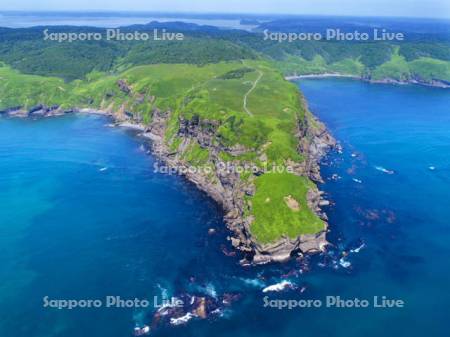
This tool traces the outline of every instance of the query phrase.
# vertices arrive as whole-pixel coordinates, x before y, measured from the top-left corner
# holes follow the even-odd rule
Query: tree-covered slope
[[[119,72],[136,65],[167,63],[172,64],[176,63],[203,64],[255,58],[257,53],[246,47],[229,41],[215,39],[208,37],[208,33],[193,33],[189,31],[184,31],[185,37],[183,41],[161,41],[149,39],[145,41],[106,40],[106,29],[82,27],[35,27],[23,29],[12,29],[0,28],[0,60],[23,73],[39,75],[60,77],[67,81],[78,79],[83,79],[85,75],[93,71],[110,72]],[[48,28],[47,35],[54,33],[62,34],[71,33],[95,33],[102,34],[103,38],[99,40],[63,42],[52,40],[45,40],[44,30]],[[153,25],[136,28],[140,32],[153,36]],[[125,33],[133,30],[125,28],[120,32]]]
[[[394,79],[417,79],[426,83],[435,80],[450,81],[447,70],[450,60],[450,43],[448,39],[430,34],[418,34],[404,33],[415,38],[404,41],[307,41],[281,42],[264,39],[264,34],[239,31],[223,30],[178,23],[169,23],[163,24],[153,23],[148,25],[141,25],[122,28],[123,32],[136,31],[152,34],[154,28],[166,27],[168,31],[181,32],[185,35],[184,41],[109,41],[104,39],[99,41],[80,41],[68,42],[44,41],[43,27],[20,29],[12,29],[0,28],[0,60],[23,73],[39,75],[60,77],[67,81],[82,79],[89,73],[95,71],[117,73],[137,65],[168,63],[172,64],[181,63],[195,64],[199,65],[224,61],[232,61],[263,58],[272,60],[273,64],[286,75],[316,74],[332,72],[372,78],[379,80],[381,76]],[[88,32],[105,34],[105,29],[81,27],[50,27],[49,32],[68,33]],[[302,30],[313,29],[305,25]],[[402,58],[405,62],[397,62]]]

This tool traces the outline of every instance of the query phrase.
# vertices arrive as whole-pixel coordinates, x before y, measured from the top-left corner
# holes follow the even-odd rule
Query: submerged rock
[[[240,294],[226,293],[217,297],[200,294],[186,294],[178,295],[177,299],[181,300],[182,306],[165,306],[160,308],[150,316],[152,331],[162,326],[172,325],[175,326],[188,324],[191,320],[196,319],[202,320],[220,317],[225,309],[240,298]]]

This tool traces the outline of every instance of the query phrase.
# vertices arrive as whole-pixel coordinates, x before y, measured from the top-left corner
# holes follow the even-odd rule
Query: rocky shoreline
[[[109,111],[90,109],[62,109],[57,106],[38,105],[29,109],[14,107],[0,113],[12,117],[49,117],[63,115],[69,113],[80,113],[101,114],[113,118],[115,125],[132,129],[148,141],[152,152],[163,164],[180,172],[190,181],[206,193],[222,206],[225,214],[224,219],[228,228],[232,234],[228,237],[233,247],[242,253],[241,265],[263,264],[274,262],[284,262],[294,257],[324,251],[326,246],[327,218],[326,214],[320,208],[328,203],[322,199],[323,193],[316,188],[310,190],[307,197],[309,206],[326,224],[324,230],[314,235],[302,235],[294,239],[286,238],[270,244],[261,244],[252,238],[250,228],[253,218],[245,215],[245,196],[251,196],[256,192],[253,184],[242,181],[236,172],[230,172],[222,169],[226,163],[219,158],[219,153],[222,149],[213,144],[211,131],[204,131],[215,129],[209,125],[215,122],[205,120],[196,124],[191,121],[180,121],[180,129],[177,135],[183,139],[179,149],[185,148],[192,142],[197,142],[201,146],[209,149],[211,154],[211,161],[215,167],[213,180],[210,175],[189,170],[189,166],[182,158],[182,150],[174,151],[169,148],[164,140],[169,112],[154,110],[151,123],[147,125],[142,124],[126,114],[120,114]],[[304,120],[298,122],[297,135],[299,141],[298,150],[306,159],[302,164],[292,163],[294,173],[300,175],[307,176],[316,183],[322,182],[319,162],[329,149],[336,146],[336,142],[327,131],[326,127],[308,111]],[[229,153],[240,152],[239,148],[226,149]]]
[[[224,164],[219,157],[220,149],[214,148],[211,141],[212,136],[201,130],[210,129],[193,125],[186,121],[182,121],[179,134],[184,140],[181,147],[186,146],[194,140],[211,151],[215,168],[216,179],[212,180],[209,176],[197,172],[193,173],[181,158],[180,153],[172,151],[164,144],[165,124],[168,114],[164,112],[155,111],[150,125],[143,128],[142,136],[151,140],[152,153],[170,167],[182,168],[183,175],[200,189],[204,191],[223,207],[225,214],[224,219],[228,228],[233,234],[229,238],[234,248],[242,252],[244,256],[241,261],[241,265],[262,264],[273,262],[284,262],[298,255],[322,252],[328,243],[326,239],[327,225],[323,231],[314,235],[303,235],[295,239],[284,238],[278,242],[262,245],[252,238],[250,228],[253,217],[245,217],[245,207],[244,196],[254,195],[255,189],[253,185],[242,182],[237,174],[221,170]],[[298,125],[299,151],[307,158],[304,163],[293,166],[295,173],[299,175],[306,175],[316,182],[321,182],[319,161],[327,152],[331,148],[336,146],[336,142],[323,125],[308,112],[308,117]],[[322,220],[327,221],[327,216],[321,211],[321,207],[328,203],[322,199],[322,193],[317,188],[308,192],[308,205]]]
[[[429,81],[425,81],[419,78],[414,78],[407,80],[399,80],[391,78],[386,78],[379,80],[375,80],[370,77],[361,76],[345,74],[337,73],[321,73],[317,74],[294,75],[285,77],[286,80],[294,80],[312,78],[348,78],[355,79],[375,84],[384,84],[405,85],[409,85],[411,84],[439,88],[450,88],[450,82],[442,80],[436,79]]]
[[[370,83],[386,84],[403,85],[409,85],[411,84],[424,86],[438,88],[450,88],[450,82],[448,82],[441,80],[434,79],[430,82],[423,81],[419,79],[412,79],[404,81],[388,78],[380,80],[366,79],[363,78],[361,79]]]
[[[290,81],[299,79],[310,78],[334,78],[338,77],[343,78],[349,78],[360,79],[360,77],[355,75],[351,75],[338,73],[320,73],[318,74],[312,74],[298,75],[286,76],[285,79]]]

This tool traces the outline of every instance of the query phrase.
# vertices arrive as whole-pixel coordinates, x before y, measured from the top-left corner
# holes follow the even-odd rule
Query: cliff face
[[[222,205],[225,212],[225,222],[233,235],[229,238],[233,246],[244,254],[241,264],[262,264],[272,262],[282,262],[300,254],[307,254],[323,251],[327,244],[326,237],[327,226],[320,233],[301,235],[295,238],[284,237],[276,242],[265,244],[260,243],[251,235],[251,225],[254,220],[253,216],[249,215],[246,197],[254,195],[255,191],[254,179],[242,180],[238,173],[223,169],[228,164],[220,158],[220,153],[239,153],[239,148],[226,148],[218,144],[215,140],[215,136],[218,125],[216,121],[202,120],[180,120],[180,126],[177,136],[182,139],[181,144],[175,150],[171,150],[164,140],[170,113],[154,110],[151,124],[146,129],[143,136],[151,140],[153,152],[163,163],[181,172],[192,182]],[[319,162],[329,149],[335,146],[336,142],[329,134],[324,125],[307,112],[303,120],[298,121],[297,137],[299,153],[303,155],[305,159],[302,163],[291,163],[295,174],[301,176],[306,176],[316,182],[321,182]],[[209,151],[209,162],[213,168],[207,173],[190,171],[190,165],[184,158],[184,151],[193,144],[198,144]],[[316,213],[322,220],[326,221],[328,217],[321,211],[320,206],[327,203],[322,200],[322,194],[317,188],[309,189],[307,197],[308,207]],[[255,172],[255,177],[263,172]]]
[[[309,254],[324,251],[325,247],[328,243],[326,239],[327,226],[326,222],[328,219],[325,213],[321,211],[321,206],[328,203],[321,198],[323,193],[316,187],[309,190],[307,195],[308,207],[316,213],[326,224],[324,230],[314,234],[309,234],[301,235],[294,239],[286,237],[274,243],[263,245],[253,242],[252,246],[254,254],[252,263],[258,264],[272,262],[283,262],[299,254]],[[325,126],[315,118],[307,111],[305,118],[299,122],[298,128],[299,152],[303,155],[305,159],[303,163],[297,166],[293,165],[296,174],[302,176],[306,176],[317,183],[322,182],[319,163],[323,156],[332,148],[336,146],[336,142],[332,136],[328,133]]]
[[[160,158],[162,169],[181,173],[216,200],[224,209],[226,223],[231,232],[229,240],[243,255],[242,264],[284,261],[299,254],[321,251],[326,244],[326,217],[319,208],[323,203],[320,193],[312,181],[321,182],[318,161],[334,143],[323,125],[307,111],[305,102],[301,102],[297,87],[283,79],[282,75],[264,63],[247,61],[243,63],[216,64],[200,67],[189,65],[162,65],[133,68],[121,75],[105,77],[83,83],[76,87],[54,88],[56,92],[64,92],[67,97],[61,105],[51,95],[46,98],[38,87],[32,106],[17,106],[14,100],[8,100],[15,108],[4,110],[6,114],[19,117],[34,116],[51,116],[76,111],[101,113],[110,115],[119,123],[139,130],[143,136],[150,140],[154,155]],[[5,98],[12,96],[14,92],[4,91]],[[272,165],[283,168],[283,172],[278,171]],[[29,77],[21,76],[23,81],[29,81]]]
[[[49,107],[40,105],[27,110],[17,107],[3,112],[8,115],[19,117],[36,116],[47,117],[73,112],[105,113],[113,117],[119,124],[136,127],[142,131],[142,136],[150,140],[153,154],[160,159],[161,165],[165,165],[178,173],[182,173],[185,177],[210,196],[223,207],[225,214],[224,218],[228,228],[232,233],[229,239],[234,247],[244,254],[240,264],[263,264],[273,262],[284,262],[297,255],[314,253],[323,251],[327,244],[326,237],[327,228],[315,234],[301,235],[295,238],[284,237],[280,240],[265,244],[259,243],[251,233],[251,226],[254,220],[253,216],[249,214],[246,198],[255,194],[254,178],[264,172],[255,172],[251,179],[243,180],[236,171],[224,169],[230,166],[226,161],[222,160],[220,154],[224,152],[238,155],[245,152],[240,146],[229,148],[220,145],[215,139],[218,125],[216,121],[194,119],[190,120],[180,119],[177,135],[181,142],[176,149],[171,149],[166,140],[168,123],[171,113],[154,109],[150,125],[145,126],[141,124],[130,115],[119,112],[105,112],[86,109],[75,109],[63,110],[55,106]],[[302,163],[290,163],[294,174],[307,177],[316,182],[321,182],[319,162],[329,149],[336,146],[336,142],[329,134],[324,125],[315,118],[307,111],[305,116],[298,124],[296,136],[298,140],[298,152],[303,155],[304,159]],[[185,152],[194,143],[209,151],[208,164],[213,165],[208,172],[192,170],[192,165],[185,160]],[[327,221],[326,215],[321,211],[320,206],[327,203],[322,200],[322,194],[316,187],[309,190],[307,195],[308,207],[316,213],[323,221]]]

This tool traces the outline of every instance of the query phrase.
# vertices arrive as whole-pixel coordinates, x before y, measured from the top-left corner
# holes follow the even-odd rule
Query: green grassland
[[[285,166],[289,163],[301,163],[304,159],[298,151],[297,133],[299,122],[312,118],[303,104],[297,87],[283,78],[287,75],[338,73],[379,80],[388,78],[405,81],[413,79],[429,82],[435,79],[450,81],[450,44],[433,41],[396,43],[358,43],[311,41],[281,44],[274,41],[265,41],[260,34],[235,31],[184,31],[186,39],[180,42],[168,41],[127,42],[99,41],[60,43],[43,41],[41,28],[17,29],[0,28],[0,111],[14,107],[28,109],[39,104],[50,106],[57,105],[64,109],[79,108],[95,108],[113,113],[119,118],[132,118],[143,124],[151,124],[155,110],[165,113],[167,126],[164,139],[168,148],[179,155],[186,165],[212,168],[218,160],[262,168],[274,165]],[[293,238],[302,234],[315,233],[324,229],[324,223],[307,207],[306,196],[308,189],[316,188],[309,179],[288,173],[268,173],[257,176],[246,171],[240,177],[242,183],[255,185],[255,195],[246,197],[247,212],[254,220],[250,227],[251,233],[261,243],[274,242],[285,236]],[[182,123],[196,126],[212,137],[211,147],[202,147],[197,138],[186,141],[180,133]],[[58,27],[61,32],[84,32],[86,27]],[[176,31],[184,28],[174,25]]]
[[[261,169],[275,165],[285,166],[289,163],[301,163],[304,159],[298,151],[297,133],[299,122],[310,117],[302,103],[297,87],[283,78],[287,75],[337,73],[379,80],[389,78],[403,81],[418,80],[429,82],[435,79],[450,81],[450,47],[445,43],[367,44],[310,42],[295,44],[283,44],[264,42],[258,34],[220,33],[220,39],[188,33],[184,42],[117,43],[104,41],[85,43],[51,43],[42,41],[40,30],[26,29],[22,31],[5,30],[0,45],[0,110],[20,106],[26,110],[41,103],[48,106],[57,105],[64,109],[79,108],[94,108],[114,113],[120,118],[132,118],[144,124],[151,124],[155,110],[165,112],[167,125],[164,141],[171,151],[179,153],[179,157],[186,165],[212,168],[218,160],[240,165],[253,165]],[[306,191],[313,186],[308,179],[289,174],[270,173],[259,176],[246,172],[240,175],[242,182],[255,185],[256,195],[246,198],[248,213],[254,220],[251,229],[252,235],[263,243],[273,242],[284,236],[293,237],[322,230],[325,224],[306,206]],[[212,146],[220,152],[203,147],[194,139],[187,144],[180,133],[180,125],[187,122],[207,129],[212,135]],[[286,198],[299,205],[298,211],[288,206]]]
[[[437,38],[432,34],[402,42],[372,41],[363,42],[341,41],[298,41],[294,43],[281,43],[264,39],[261,33],[250,33],[239,31],[211,31],[206,28],[200,31],[192,31],[173,22],[168,29],[183,32],[186,38],[182,41],[84,41],[57,43],[43,40],[42,30],[38,27],[22,29],[8,29],[0,28],[0,62],[4,62],[13,68],[28,74],[59,77],[69,82],[78,79],[84,80],[87,74],[97,72],[116,74],[139,65],[158,64],[181,64],[204,65],[229,61],[268,59],[285,75],[318,74],[328,72],[334,72],[377,79],[388,78],[418,78],[427,81],[434,79],[448,81],[448,62],[450,62],[450,44],[447,38]],[[91,32],[94,28],[78,27],[57,27],[53,30],[60,32]],[[134,27],[143,32],[151,33],[152,27]],[[398,62],[402,57],[407,64],[409,70],[405,72],[403,62]],[[104,29],[96,28],[96,32],[104,32]]]
[[[372,79],[376,80],[380,80],[386,78],[392,78],[398,80],[408,80],[410,76],[409,68],[408,64],[403,56],[396,53],[392,55],[390,60],[375,68],[372,73]]]
[[[314,188],[313,183],[306,178],[287,173],[269,173],[261,176],[256,179],[256,195],[252,198],[253,212],[256,220],[252,226],[252,231],[259,242],[269,243],[283,236],[295,239],[299,234],[314,234],[324,229],[324,222],[319,219],[308,207],[306,197],[308,189]],[[289,207],[285,199],[290,197],[298,203],[298,210],[294,210]]]
[[[361,76],[364,71],[364,66],[358,59],[346,58],[329,64],[321,55],[317,54],[311,60],[307,60],[299,56],[289,55],[282,61],[277,61],[273,63],[283,74],[290,75],[303,75],[312,74],[335,73],[348,75]]]
[[[70,93],[68,93],[67,86],[62,79],[56,78],[22,74],[5,65],[0,64],[0,110],[18,106],[31,107],[37,104],[46,104],[48,105],[64,103]]]
[[[269,61],[245,60],[202,65],[182,64],[164,64],[136,66],[122,72],[113,74],[94,71],[86,75],[85,79],[66,82],[59,78],[23,74],[4,65],[0,69],[0,110],[14,106],[29,108],[37,104],[58,105],[64,108],[91,108],[107,110],[120,115],[126,111],[145,124],[151,123],[154,109],[168,112],[168,127],[165,141],[172,150],[177,151],[183,141],[178,134],[181,120],[214,121],[217,126],[214,136],[214,144],[223,149],[220,159],[235,163],[249,163],[260,166],[273,164],[286,165],[288,161],[300,163],[303,159],[297,150],[298,140],[295,136],[299,120],[307,117],[297,87],[283,78],[282,74],[272,67]],[[301,234],[318,232],[323,229],[323,223],[306,205],[306,191],[314,186],[308,179],[288,173],[270,173],[257,177],[245,172],[240,178],[256,184],[256,194],[248,200],[250,214],[254,215],[255,221],[251,228],[252,235],[263,243],[275,241],[284,236],[294,237]],[[201,147],[197,142],[191,142],[180,155],[187,165],[213,167],[210,149]],[[301,206],[298,212],[287,207],[283,197],[292,196]],[[227,150],[236,146],[246,149],[244,153],[233,155]],[[267,195],[271,196],[270,203],[263,203]],[[120,86],[119,82],[126,84],[127,90]],[[243,106],[247,96],[247,111]]]
[[[440,60],[427,57],[419,57],[410,61],[404,56],[399,53],[400,48],[396,48],[389,61],[385,62],[374,69],[372,73],[372,79],[379,80],[390,78],[402,81],[406,81],[412,79],[420,79],[424,81],[430,81],[434,79],[439,79],[447,81],[450,81],[450,61]]]
[[[409,62],[410,71],[413,75],[417,75],[420,77],[428,80],[433,79],[442,79],[450,82],[450,62],[431,58],[427,57],[422,57],[420,58]]]
[[[450,62],[448,61],[439,60],[425,57],[421,57],[409,62],[402,56],[395,53],[390,60],[375,69],[372,74],[372,79],[379,80],[390,78],[402,81],[407,81],[413,79],[419,79],[425,81],[430,81],[434,79],[438,79],[448,81],[450,81]]]
[[[333,62],[328,62],[321,55],[317,54],[310,60],[305,59],[299,56],[290,55],[286,56],[283,60],[274,62],[274,66],[280,70],[284,75],[302,75],[313,74],[336,73],[369,78],[373,80],[377,80],[392,79],[400,81],[408,81],[414,79],[426,82],[433,80],[439,80],[450,81],[450,61],[421,56],[410,60],[400,53],[400,49],[396,47],[388,59],[372,68],[368,68],[361,62],[361,58],[347,58]]]

